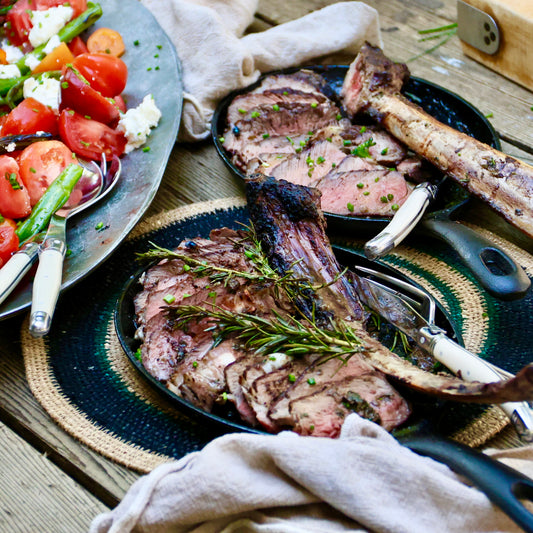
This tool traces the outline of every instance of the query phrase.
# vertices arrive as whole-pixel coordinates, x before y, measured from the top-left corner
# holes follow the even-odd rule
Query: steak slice
[[[405,201],[410,193],[410,189],[402,173],[385,169],[375,169],[344,172],[338,172],[332,171],[316,184],[322,195],[321,206],[324,211],[342,215],[377,216],[392,216]]]
[[[294,420],[289,410],[289,406],[290,402],[298,398],[312,394],[326,385],[330,385],[336,382],[351,378],[355,379],[366,374],[377,374],[371,365],[359,357],[351,357],[345,362],[340,359],[334,358],[322,363],[315,362],[308,366],[295,380],[291,387],[287,389],[285,393],[279,396],[271,405],[268,414],[270,418],[280,425],[289,426],[294,426]]]
[[[378,374],[369,373],[355,378],[351,377],[325,385],[318,391],[312,394],[298,398],[290,402],[289,409],[294,421],[294,430],[301,435],[309,435],[334,438],[338,436],[345,419],[350,413],[355,412],[365,418],[373,421],[390,431],[405,421],[410,412],[407,405],[395,390]]]
[[[282,112],[282,110],[295,104],[306,106],[316,105],[330,102],[328,98],[323,94],[318,92],[305,92],[301,90],[296,90],[288,87],[260,91],[259,93],[257,90],[236,96],[228,108],[227,115],[227,119],[228,123],[239,127],[241,131],[246,131],[246,125],[252,123],[254,119],[262,120],[261,115],[269,113],[273,111]],[[278,111],[274,108],[278,106]]]
[[[292,73],[278,74],[267,76],[254,91],[260,92],[268,90],[283,89],[291,89],[297,91],[301,91],[316,94],[324,94],[333,99],[335,96],[321,75],[309,69],[300,69]]]
[[[279,353],[275,354],[271,354],[267,357],[259,356],[252,352],[247,352],[225,368],[225,374],[229,396],[229,400],[233,402],[242,419],[249,424],[253,426],[259,425],[254,411],[246,399],[245,391],[247,395],[251,383],[241,380],[247,369],[253,367],[257,372],[257,377],[261,376],[278,368],[289,362],[290,358],[284,354]]]
[[[330,142],[324,140],[313,143],[307,148],[286,158],[272,169],[266,169],[265,174],[300,185],[313,186],[335,166],[341,162],[346,156],[345,152]]]

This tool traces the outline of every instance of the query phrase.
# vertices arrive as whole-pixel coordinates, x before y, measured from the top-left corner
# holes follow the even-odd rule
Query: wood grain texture
[[[54,422],[35,399],[30,390],[26,380],[19,342],[19,334],[22,317],[15,317],[0,323],[0,421],[8,426],[46,456],[84,486],[93,494],[108,505],[113,506],[122,498],[128,488],[139,476],[135,473],[106,459],[99,454],[89,449],[67,434]],[[74,297],[72,290],[64,297]],[[5,500],[0,507],[5,509]]]
[[[46,456],[40,453],[3,424],[0,424],[0,463],[2,467],[2,474],[0,478],[0,494],[2,494],[2,504],[0,508],[0,532],[21,533],[43,531],[50,533],[68,533],[86,531],[90,523],[97,514],[107,511],[108,508],[57,467],[50,462]]]
[[[465,55],[456,36],[431,53],[424,53],[435,41],[420,42],[419,30],[439,27],[456,21],[456,0],[370,0],[366,3],[378,9],[385,52],[396,61],[407,61],[412,74],[438,84],[458,94],[487,114],[492,114],[490,120],[503,140],[503,151],[531,163],[533,159],[533,94]],[[20,316],[0,322],[0,421],[17,433],[16,437],[0,426],[0,431],[7,432],[6,441],[13,439],[18,446],[20,438],[30,443],[39,452],[47,455],[32,459],[32,465],[42,472],[59,467],[97,498],[113,507],[139,475],[115,464],[82,445],[57,426],[32,396],[25,378],[19,339]],[[159,191],[144,218],[187,204],[220,198],[244,195],[243,183],[225,167],[211,142],[207,141],[193,145],[176,145],[171,155]],[[256,18],[249,31],[261,31],[304,15],[334,2],[326,0],[260,0]],[[0,513],[18,513],[22,510],[20,499],[26,498],[30,502],[51,502],[56,496],[56,485],[48,486],[46,479],[35,476],[34,480],[41,493],[35,492],[31,484],[7,489],[0,486]],[[472,201],[460,216],[466,220],[483,225],[533,253],[533,243],[477,201]],[[69,531],[84,531],[85,527],[76,527],[77,514],[86,518],[97,510],[92,499],[83,500],[73,496],[77,503],[61,500],[72,522],[64,522],[73,526]],[[47,514],[47,521],[25,531],[54,531],[55,518]],[[62,298],[75,298],[75,289],[64,294]],[[327,62],[337,62],[339,58],[327,58]],[[343,58],[344,64],[353,58]],[[31,455],[29,450],[20,453]]]

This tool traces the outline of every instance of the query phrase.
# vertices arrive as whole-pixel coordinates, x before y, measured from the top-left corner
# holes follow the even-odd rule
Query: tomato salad
[[[14,2],[0,0],[0,20],[3,24],[3,38],[0,44],[0,149],[0,200],[0,268],[20,246],[18,228],[39,209],[46,208],[46,194],[52,184],[71,164],[78,164],[78,158],[100,162],[104,158],[109,161],[142,146],[161,116],[151,95],[147,95],[139,106],[128,110],[121,94],[126,87],[128,72],[126,64],[121,57],[126,51],[121,35],[111,28],[98,28],[85,41],[80,35],[95,23],[102,14],[100,5],[84,0],[18,0]]]

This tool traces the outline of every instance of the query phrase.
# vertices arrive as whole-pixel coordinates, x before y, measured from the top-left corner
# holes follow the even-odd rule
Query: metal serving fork
[[[353,268],[359,277],[356,289],[361,300],[373,310],[414,340],[422,348],[431,354],[440,362],[456,374],[460,374],[465,379],[471,381],[493,382],[513,378],[514,375],[470,352],[445,335],[445,333],[435,322],[436,303],[431,295],[409,283],[378,271],[355,265]],[[526,442],[533,442],[533,410],[529,402],[506,402],[499,406],[509,417],[521,439]]]

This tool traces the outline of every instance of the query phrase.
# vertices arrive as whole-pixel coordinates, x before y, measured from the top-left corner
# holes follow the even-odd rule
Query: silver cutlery
[[[40,338],[49,332],[62,281],[63,263],[66,251],[66,222],[72,216],[87,208],[103,198],[110,192],[116,183],[121,172],[120,160],[116,159],[115,167],[107,185],[106,181],[107,171],[97,167],[97,172],[84,174],[80,180],[81,199],[72,196],[67,203],[52,216],[48,230],[40,247],[39,258],[39,265],[35,277],[33,287],[29,329],[32,336]]]
[[[447,368],[467,381],[494,382],[508,379],[515,376],[470,352],[448,337],[444,331],[435,322],[436,302],[428,293],[402,280],[375,270],[356,265],[352,268],[358,274],[357,293],[363,303],[411,338],[422,348],[432,355]],[[533,442],[533,411],[529,403],[525,402],[506,402],[499,406],[510,419],[521,439],[526,442]]]
[[[66,240],[65,231],[67,219],[92,205],[106,196],[115,187],[121,172],[121,161],[115,158],[108,169],[105,160],[100,168],[95,163],[80,161],[84,168],[84,172],[77,184],[69,200],[52,218],[46,235],[38,234],[24,244],[0,270],[0,304],[4,301],[25,276],[39,257],[39,265],[34,282],[30,323],[30,332],[35,336],[42,336],[48,333],[61,285],[63,261],[66,251]]]

